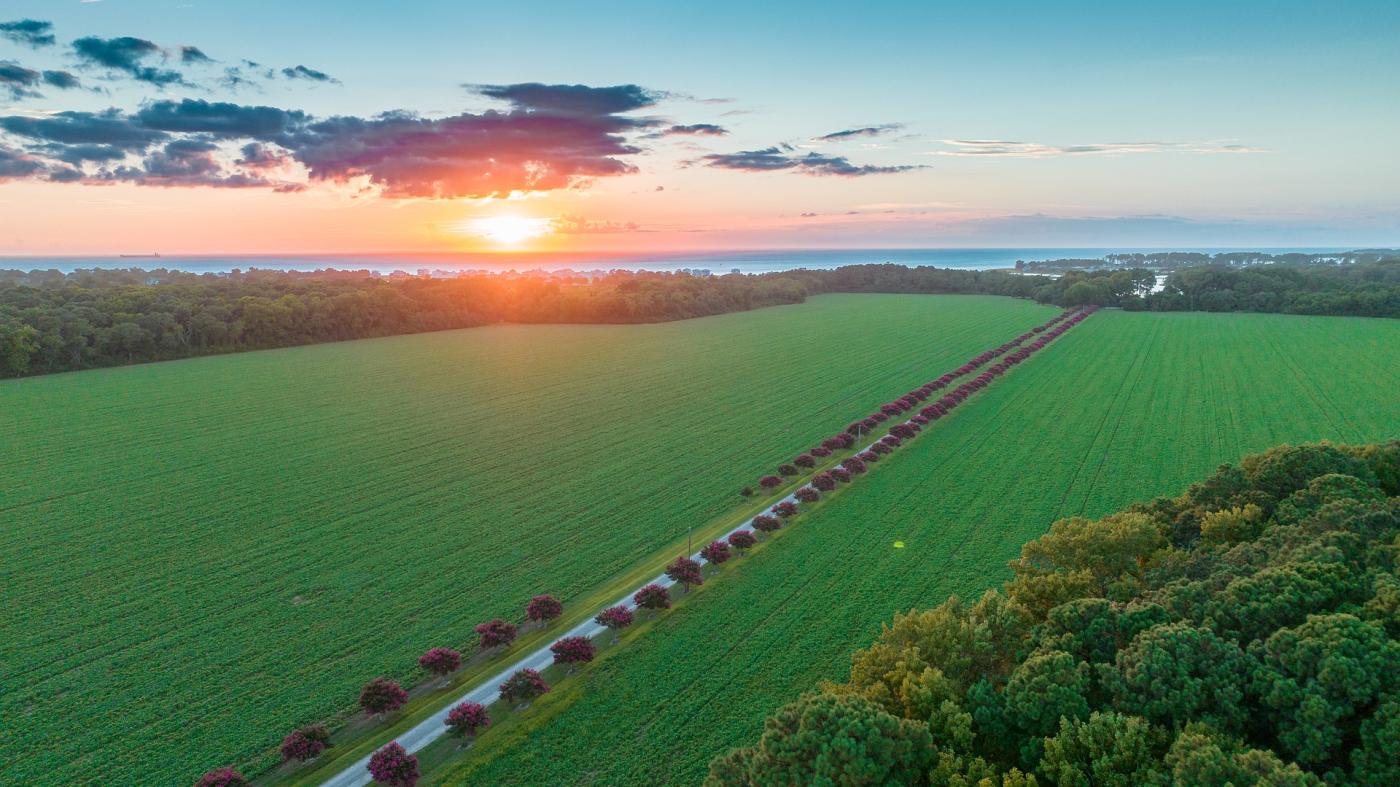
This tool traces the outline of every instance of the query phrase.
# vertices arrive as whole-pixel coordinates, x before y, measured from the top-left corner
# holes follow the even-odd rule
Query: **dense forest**
[[[1400,519],[1400,442],[1366,446],[1312,445],[1279,447],[1220,469],[1179,497],[1158,499],[1097,520],[1062,519],[1010,564],[1015,578],[971,605],[953,597],[935,608],[897,615],[872,646],[854,654],[848,680],[800,698],[769,717],[757,742],[713,760],[707,785],[847,784],[974,785],[1400,785]]]
[[[0,271],[0,378],[283,346],[467,327],[496,323],[635,323],[683,319],[803,301],[808,295],[839,292],[902,293],[975,293],[1027,298],[1066,307],[1097,305],[1139,310],[1243,310],[1314,314],[1400,317],[1400,259],[1344,265],[1273,265],[1239,268],[1222,265],[1177,269],[1156,292],[1156,272],[1140,268],[1068,272],[1058,277],[881,264],[751,275],[695,276],[684,273],[613,272],[594,276],[575,274],[472,274],[454,278],[378,277],[366,271],[191,273],[164,270]]]
[[[1035,288],[1032,295],[1039,301],[1065,306],[1089,305],[1116,306],[1131,310],[1176,311],[1240,311],[1383,317],[1400,317],[1400,258],[1340,266],[1304,265],[1268,265],[1244,267],[1217,265],[1184,268],[1167,274],[1161,290],[1152,291],[1158,273],[1145,269],[1070,271]]]
[[[1212,253],[1192,252],[1115,253],[1096,258],[1062,258],[1016,262],[1016,270],[1031,272],[1060,272],[1071,269],[1125,268],[1149,268],[1155,271],[1168,271],[1188,267],[1211,266],[1252,266],[1269,264],[1290,265],[1330,265],[1372,262],[1400,257],[1400,249],[1357,249],[1348,251],[1307,253],[1301,252],[1272,253],[1256,251],[1237,251]]]

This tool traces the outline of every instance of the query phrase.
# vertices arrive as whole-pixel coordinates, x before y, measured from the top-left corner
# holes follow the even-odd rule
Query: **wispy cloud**
[[[855,177],[880,174],[891,174],[920,169],[918,165],[879,166],[853,164],[845,156],[830,156],[812,152],[804,154],[798,152],[790,145],[784,144],[762,149],[720,154],[710,154],[702,156],[694,162],[717,168],[749,172],[765,172],[786,171],[815,176]]]
[[[873,126],[846,129],[815,137],[813,141],[834,142],[845,141],[849,139],[875,137],[891,133],[900,130],[904,127],[902,123],[890,123]]]
[[[928,151],[928,155],[962,157],[1043,158],[1065,156],[1149,154],[1160,153],[1228,154],[1261,153],[1267,150],[1228,141],[1183,142],[1155,141],[1095,143],[1068,145],[1052,145],[1040,143],[1002,140],[947,139],[939,141],[948,149]]]

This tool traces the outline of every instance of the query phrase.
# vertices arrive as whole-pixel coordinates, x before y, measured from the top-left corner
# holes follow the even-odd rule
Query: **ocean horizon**
[[[1166,247],[1144,248],[1104,247],[1034,247],[978,248],[906,248],[750,250],[656,253],[619,252],[423,253],[166,255],[154,256],[130,255],[0,256],[0,270],[58,270],[66,273],[81,269],[166,269],[208,274],[253,269],[293,271],[335,270],[368,270],[380,273],[432,271],[491,271],[495,272],[620,270],[670,272],[684,270],[704,270],[714,273],[760,273],[799,269],[828,269],[851,264],[885,263],[978,270],[1014,267],[1016,262],[1065,258],[1099,258],[1109,254],[1177,252],[1214,253],[1250,251],[1274,254],[1339,252],[1361,247]]]

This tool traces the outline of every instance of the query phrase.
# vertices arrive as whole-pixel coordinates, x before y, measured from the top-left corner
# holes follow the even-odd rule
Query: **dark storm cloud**
[[[281,69],[281,74],[288,79],[300,79],[318,82],[333,83],[338,83],[340,81],[323,72],[300,64],[293,67]]]
[[[159,86],[185,83],[183,75],[178,71],[146,65],[145,61],[161,53],[160,47],[148,40],[131,37],[122,37],[107,39],[89,36],[75,40],[72,45],[74,53],[86,65],[125,73],[136,80]]]
[[[812,152],[803,155],[795,151],[789,146],[776,147],[726,154],[709,154],[698,159],[708,166],[739,171],[756,172],[790,171],[808,175],[850,177],[904,172],[921,168],[913,165],[890,166],[856,165],[843,156],[828,156]]]
[[[52,33],[52,22],[30,19],[23,19],[9,22],[0,23],[0,38],[4,38],[17,43],[37,48],[54,45],[57,41]]]
[[[543,112],[549,114],[587,117],[618,114],[655,105],[666,94],[648,90],[634,84],[594,87],[579,84],[569,85],[547,85],[539,83],[519,83],[507,85],[468,85],[468,87],[483,95],[509,102],[518,110]]]
[[[68,71],[50,70],[40,71],[28,68],[11,61],[0,61],[0,94],[7,93],[14,100],[41,96],[36,88],[41,85],[65,89],[78,88],[80,84],[77,78]]]
[[[44,70],[42,74],[43,81],[50,86],[62,89],[75,89],[81,86],[79,79],[75,75],[68,71],[64,70]]]
[[[0,61],[0,92],[7,93],[13,100],[40,95],[33,88],[41,81],[41,73],[12,62]]]
[[[895,123],[848,129],[830,133],[814,138],[818,141],[843,141],[849,139],[861,137],[871,137],[880,136],[903,128],[903,124]]]
[[[132,120],[116,110],[109,110],[101,113],[74,111],[61,112],[45,117],[11,116],[0,118],[0,128],[14,135],[41,142],[68,145],[94,144],[109,145],[126,150],[140,151],[168,137],[163,132],[136,125]]]
[[[147,104],[134,115],[135,122],[144,128],[167,132],[208,134],[223,138],[249,138],[266,139],[292,131],[305,123],[309,117],[302,112],[267,106],[253,106],[222,102],[211,102],[200,99],[183,99],[179,101],[163,100]]]

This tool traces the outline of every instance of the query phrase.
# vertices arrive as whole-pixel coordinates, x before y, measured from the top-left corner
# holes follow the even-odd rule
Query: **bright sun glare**
[[[506,215],[472,219],[463,225],[464,231],[503,246],[515,246],[548,233],[551,225],[550,219]]]

